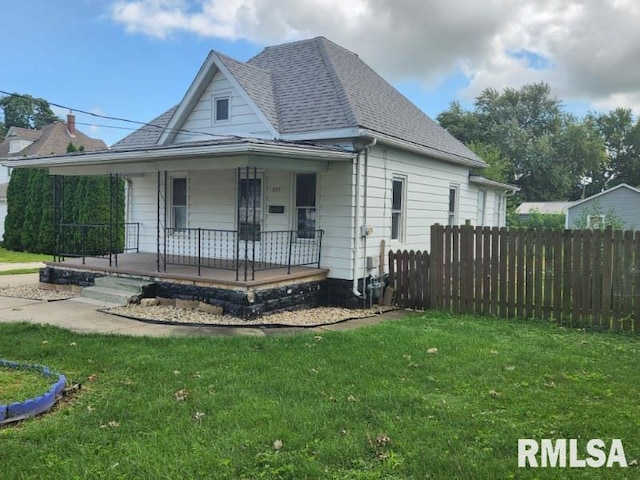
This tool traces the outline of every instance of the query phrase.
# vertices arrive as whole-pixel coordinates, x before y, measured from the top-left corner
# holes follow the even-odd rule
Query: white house
[[[111,147],[109,151],[59,155],[7,162],[13,167],[44,166],[54,175],[117,175],[125,178],[129,186],[129,221],[137,225],[139,236],[136,251],[155,261],[155,273],[146,272],[148,277],[164,283],[175,267],[197,266],[198,274],[191,273],[192,284],[202,285],[207,277],[213,288],[243,288],[248,306],[237,314],[244,316],[284,307],[276,298],[259,303],[260,292],[277,288],[264,277],[263,269],[287,267],[276,284],[304,285],[316,281],[329,303],[355,305],[368,295],[367,281],[385,272],[384,255],[390,249],[428,249],[431,224],[505,225],[505,196],[516,188],[484,178],[476,173],[486,166],[484,162],[410,102],[353,53],[322,37],[269,47],[245,63],[211,51],[180,103]],[[235,269],[235,280],[212,279],[214,270]],[[102,273],[116,274],[125,267],[121,258],[119,269],[100,267]],[[207,302],[227,304],[209,295]],[[293,278],[302,271],[316,276]],[[277,294],[286,297],[291,287]]]

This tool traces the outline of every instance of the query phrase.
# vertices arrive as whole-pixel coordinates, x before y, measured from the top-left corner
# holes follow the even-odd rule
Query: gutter
[[[370,137],[374,137],[381,143],[387,145],[392,146],[424,156],[464,166],[476,168],[486,168],[488,165],[480,159],[475,159],[461,156],[436,149],[432,147],[428,147],[406,141],[384,134],[366,129],[360,129],[361,136]]]
[[[3,159],[2,165],[14,168],[27,168],[73,166],[112,165],[134,162],[149,162],[157,160],[167,160],[197,157],[241,155],[246,154],[288,156],[299,158],[325,160],[330,158],[338,160],[349,160],[353,158],[353,153],[349,152],[305,148],[304,146],[255,144],[239,143],[230,144],[226,143],[217,145],[204,145],[192,146],[188,145],[159,148],[151,148],[143,150],[111,150],[95,152],[79,153],[71,155],[53,155],[40,157],[22,158],[13,160],[9,158]]]
[[[360,138],[370,141],[357,150],[356,163],[356,172],[355,207],[353,240],[354,240],[352,273],[353,271],[353,281],[352,292],[356,297],[363,298],[363,293],[358,290],[358,263],[360,252],[359,253],[360,225],[360,216],[361,218],[360,204],[361,168],[362,168],[361,153],[364,153],[364,162],[366,166],[365,172],[368,168],[368,153],[372,147],[376,145],[377,141],[376,137],[366,136]],[[364,195],[365,199],[365,210],[364,214],[366,217],[366,186]],[[363,241],[366,254],[366,238]],[[366,262],[366,255],[363,260]]]

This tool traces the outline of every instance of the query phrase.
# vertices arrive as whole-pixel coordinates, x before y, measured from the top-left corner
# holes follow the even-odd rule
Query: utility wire
[[[133,124],[143,126],[140,128],[151,127],[160,130],[167,130],[167,125],[156,124],[149,122],[143,122],[120,117],[111,116],[99,114],[92,112],[63,105],[42,99],[49,105],[98,118],[115,121]],[[212,137],[213,138],[232,138],[240,140],[245,138],[237,135],[221,135],[208,132],[196,131],[180,128],[182,129],[168,129],[172,134],[185,133]],[[35,102],[40,99],[16,93],[11,93],[0,89],[0,94],[7,96],[20,98],[31,102]],[[102,125],[102,127],[109,128],[129,130],[140,130],[135,128]],[[311,146],[327,147],[326,145],[318,144],[314,142],[305,141],[304,144]],[[300,145],[300,142],[280,140],[278,141],[295,145]],[[332,146],[346,152],[351,152],[338,144]],[[78,123],[82,125],[90,125],[92,124]]]

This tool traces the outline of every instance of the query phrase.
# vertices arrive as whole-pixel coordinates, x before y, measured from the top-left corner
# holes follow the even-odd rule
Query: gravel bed
[[[143,307],[139,305],[128,305],[126,306],[110,308],[102,311],[113,314],[141,319],[172,323],[181,323],[209,325],[245,326],[270,325],[299,326],[308,326],[327,325],[349,319],[370,317],[386,311],[395,309],[390,307],[375,307],[371,309],[356,310],[334,307],[320,307],[308,309],[275,313],[251,320],[244,320],[227,315],[214,315],[197,310],[192,310],[167,306],[159,306]]]
[[[75,297],[77,294],[70,291],[61,291],[45,289],[41,289],[36,285],[27,285],[13,286],[9,285],[5,287],[0,287],[0,296],[21,298],[44,301],[52,301],[63,300]]]

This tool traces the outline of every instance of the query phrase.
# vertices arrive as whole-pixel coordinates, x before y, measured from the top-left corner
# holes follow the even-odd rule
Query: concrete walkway
[[[98,311],[103,305],[96,302],[76,298],[67,300],[48,302],[0,296],[0,323],[22,321],[41,324],[49,324],[80,333],[120,334],[124,335],[161,337],[178,336],[227,336],[231,335],[252,336],[263,336],[277,334],[291,334],[304,331],[341,331],[375,324],[388,319],[398,319],[406,316],[406,312],[395,311],[373,317],[351,320],[337,324],[308,329],[297,327],[277,328],[206,326],[199,327],[152,324],[107,314]],[[23,275],[0,275],[0,287],[33,284],[38,282],[38,274],[27,274]]]
[[[0,271],[21,270],[25,269],[42,268],[46,266],[43,262],[26,262],[24,263],[0,263]]]

